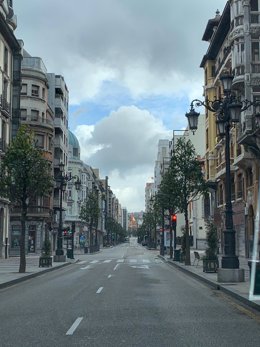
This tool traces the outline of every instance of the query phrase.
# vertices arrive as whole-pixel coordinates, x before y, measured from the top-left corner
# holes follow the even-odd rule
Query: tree
[[[185,257],[185,265],[190,265],[190,244],[189,231],[188,208],[189,202],[198,196],[207,192],[207,187],[201,168],[201,164],[197,157],[194,146],[190,140],[186,141],[183,137],[178,139],[176,144],[167,174],[167,181],[165,185],[175,196],[174,205],[180,213],[184,213],[185,219],[185,230],[184,234],[185,240],[185,248],[186,252]]]
[[[98,225],[98,221],[100,213],[99,205],[98,201],[98,197],[95,191],[89,191],[85,200],[81,208],[79,218],[88,224],[90,236],[90,246],[93,246],[93,236],[92,232],[93,228],[97,229]]]
[[[155,247],[156,249],[156,229],[158,218],[157,214],[154,208],[143,214],[143,221],[142,225],[144,229],[144,233],[145,232],[143,236],[147,235],[148,237],[148,246],[151,247]]]
[[[20,263],[19,272],[23,274],[26,270],[25,243],[26,222],[28,209],[36,197],[45,195],[49,193],[53,185],[53,179],[51,175],[51,167],[49,162],[45,159],[44,159],[42,150],[36,147],[33,133],[25,126],[21,126],[18,131],[17,135],[9,146],[3,159],[0,166],[0,195],[8,198],[13,206],[18,207],[21,211],[21,229],[20,252]]]
[[[111,236],[111,242],[112,240],[112,235],[114,235],[114,240],[116,243],[119,242],[124,241],[125,238],[127,234],[126,230],[123,228],[121,224],[117,222],[114,218],[109,216],[106,221],[106,226],[107,232],[109,232]]]
[[[173,258],[173,232],[171,216],[175,213],[176,213],[177,199],[176,190],[172,180],[172,175],[171,170],[168,170],[163,176],[161,184],[158,192],[156,196],[156,205],[161,207],[160,208],[162,212],[163,219],[165,215],[165,210],[169,211],[168,212],[168,215],[170,231],[170,258]]]

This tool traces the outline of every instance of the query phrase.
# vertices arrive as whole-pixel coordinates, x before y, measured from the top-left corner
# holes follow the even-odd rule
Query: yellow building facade
[[[201,62],[201,66],[204,70],[204,95],[206,101],[223,98],[223,92],[220,79],[221,75],[228,73],[234,75],[232,91],[243,100],[254,101],[260,99],[260,53],[260,10],[256,1],[229,0],[226,4],[221,15],[218,11],[213,19],[208,20],[202,40],[209,42],[208,49]],[[255,108],[251,106],[241,114],[240,123],[231,127],[230,134],[230,150],[231,182],[234,229],[236,230],[236,255],[251,257],[253,244],[254,226],[257,204],[260,148],[260,132]],[[217,135],[216,124],[216,115],[206,109],[205,125],[206,136],[205,172],[206,178],[211,183],[211,205],[213,209],[212,213],[218,227],[220,246],[223,252],[223,231],[225,227],[225,144],[225,140]]]

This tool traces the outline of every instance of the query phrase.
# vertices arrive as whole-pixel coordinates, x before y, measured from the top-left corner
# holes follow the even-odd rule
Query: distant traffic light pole
[[[173,214],[172,217],[172,227],[174,234],[174,251],[176,248],[176,244],[177,236],[176,238],[177,234],[176,236],[177,219],[177,215],[175,214]]]
[[[164,219],[164,208],[162,208],[162,223],[161,234],[160,251],[160,255],[163,256],[164,256],[164,222],[165,224]]]

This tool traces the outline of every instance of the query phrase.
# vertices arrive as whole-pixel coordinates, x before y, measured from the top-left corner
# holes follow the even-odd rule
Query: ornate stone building
[[[222,74],[227,73],[234,75],[232,90],[242,100],[254,101],[260,99],[260,90],[259,86],[260,72],[260,5],[258,0],[229,0],[226,5],[221,16],[218,11],[215,17],[208,22],[202,39],[209,42],[209,47],[200,64],[205,73],[205,80],[204,93],[205,99],[213,100],[223,96],[220,78]],[[233,216],[236,233],[236,251],[238,255],[251,256],[252,250],[254,230],[254,222],[256,213],[259,178],[259,134],[260,134],[256,109],[252,106],[241,113],[240,123],[231,127],[230,133],[231,137],[230,143]],[[224,141],[217,134],[214,114],[206,109],[206,177],[213,187],[211,196],[212,204],[215,208],[214,213],[219,232],[222,248],[223,244],[224,213],[225,199],[225,166]]]

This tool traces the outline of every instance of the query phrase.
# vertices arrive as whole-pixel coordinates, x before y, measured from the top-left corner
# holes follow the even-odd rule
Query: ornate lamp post
[[[233,225],[233,217],[231,193],[230,153],[230,128],[233,123],[239,123],[241,112],[253,105],[258,107],[258,104],[247,100],[240,101],[231,91],[233,76],[229,75],[224,75],[221,77],[224,93],[224,97],[220,99],[216,99],[212,101],[208,100],[202,101],[196,99],[191,102],[190,111],[185,115],[188,119],[190,131],[191,129],[194,133],[198,126],[198,120],[199,114],[195,110],[194,105],[198,107],[203,106],[216,114],[216,123],[219,136],[225,137],[225,163],[226,167],[225,188],[225,219],[224,242],[224,254],[222,258],[222,269],[237,269],[241,271],[229,271],[227,282],[229,280],[240,281],[244,275],[241,269],[239,269],[239,260],[236,254],[235,235],[235,231]],[[225,275],[220,279],[225,281]]]
[[[57,248],[55,253],[54,260],[56,262],[63,262],[66,260],[66,256],[64,254],[63,245],[62,224],[63,226],[62,213],[62,207],[63,195],[66,189],[67,182],[71,181],[73,180],[77,191],[79,190],[81,186],[81,182],[78,176],[71,176],[71,173],[68,175],[64,173],[64,164],[61,162],[59,166],[60,171],[58,176],[56,177],[56,181],[58,184],[60,194],[59,195],[59,224],[58,229],[57,244]]]

